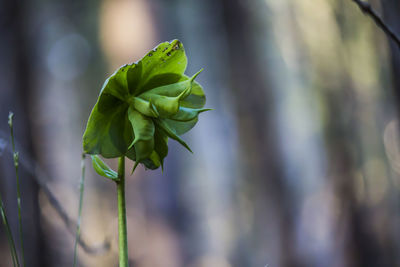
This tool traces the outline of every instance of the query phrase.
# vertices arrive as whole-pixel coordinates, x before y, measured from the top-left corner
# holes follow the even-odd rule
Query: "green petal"
[[[150,89],[164,85],[178,82],[182,77],[187,65],[187,60],[183,45],[177,39],[170,42],[165,42],[160,44],[141,59],[138,63],[134,63],[122,66],[107,79],[102,87],[101,94],[105,93],[110,94],[123,101],[130,95],[137,95]]]
[[[199,71],[189,79],[185,80],[181,82],[163,86],[152,89],[138,96],[139,97],[145,100],[151,101],[159,112],[161,117],[166,118],[170,117],[177,113],[179,109],[180,102],[191,94],[192,85],[194,80],[202,70]]]
[[[159,156],[156,152],[156,151],[153,150],[151,155],[146,159],[142,161],[146,168],[151,169],[158,169],[156,168],[160,167],[161,163]]]
[[[139,64],[141,64],[142,70],[142,77],[138,85],[138,91],[134,93],[137,95],[149,89],[147,84],[151,81],[154,77],[167,74],[171,75],[175,75],[182,76],[187,66],[187,60],[184,48],[182,44],[179,40],[174,40],[170,42],[165,42],[160,44],[140,60]],[[154,87],[167,84],[165,79],[159,79],[160,84],[153,85]]]
[[[183,107],[179,107],[179,109],[177,113],[170,118],[172,120],[184,122],[187,122],[192,120],[196,118],[200,113],[211,110],[212,109],[194,109]]]
[[[189,94],[191,89],[190,83],[188,87],[179,95],[175,97],[172,97],[160,95],[151,95],[148,100],[153,103],[156,109],[159,113],[161,117],[169,117],[177,113],[179,109],[179,105],[180,101],[184,96]]]
[[[189,108],[203,108],[206,102],[206,98],[203,90],[200,84],[195,81],[194,81],[192,85],[191,94],[182,100],[180,104],[181,106]],[[185,77],[184,79],[190,79],[189,77]]]
[[[133,139],[133,131],[127,116],[128,105],[122,102],[113,96],[106,94],[100,96],[91,113],[83,137],[83,149],[86,154],[100,154],[106,158],[112,158],[124,155]]]
[[[172,129],[174,130],[174,131],[177,135],[181,135],[184,134],[190,130],[195,126],[198,121],[198,117],[195,117],[195,118],[189,121],[183,121],[185,122],[173,120],[168,119],[164,119],[165,123]]]
[[[192,76],[193,77],[187,78],[182,76],[180,82],[175,83],[163,86],[156,87],[141,94],[138,96],[141,98],[148,100],[152,98],[156,95],[172,97],[175,97],[182,94],[185,90],[187,92],[181,97],[184,98],[188,97],[191,93],[191,89],[188,92],[188,88],[193,88],[194,81],[197,76],[201,73],[203,69],[202,69]]]
[[[136,161],[136,152],[134,146],[133,146],[129,149],[128,150],[125,155],[127,157],[133,161]]]
[[[167,143],[168,141],[168,137],[159,129],[155,128],[154,141],[154,149],[148,158],[144,159],[140,163],[144,164],[146,168],[151,169],[156,169],[161,166],[163,169],[163,162],[168,153],[168,147]],[[127,152],[127,157],[135,161],[136,157],[134,148],[132,148]],[[137,161],[135,165],[139,163],[139,161]]]
[[[198,115],[203,112],[207,111],[212,109],[193,109],[182,107],[180,107],[178,113],[171,117],[171,118],[163,120],[167,123],[169,127],[174,130],[177,135],[181,135],[187,132],[193,128],[196,124],[198,120]]]
[[[166,135],[161,131],[157,129],[156,129],[154,137],[155,143],[155,150],[157,153],[159,157],[161,166],[163,169],[163,165],[164,159],[167,155],[168,153],[168,136]]]
[[[170,84],[173,84],[178,82],[182,80],[183,75],[181,74],[169,73],[165,73],[163,74],[155,75],[148,80],[146,84],[145,84],[140,88],[140,92],[145,92],[154,88]]]
[[[107,94],[113,95],[115,97],[123,101],[129,96],[128,84],[127,79],[127,73],[130,69],[135,68],[135,64],[129,64],[131,65],[126,65],[122,66],[109,77],[105,82],[101,90],[100,95]]]
[[[151,154],[154,149],[154,133],[155,129],[153,121],[149,118],[143,115],[129,106],[128,113],[128,118],[131,123],[135,138],[134,139],[131,145],[135,147],[136,157],[136,161],[140,162],[142,160],[146,158]]]
[[[127,83],[129,91],[129,92],[133,96],[138,87],[142,76],[142,65],[139,61],[139,63],[130,65],[131,66],[128,70],[126,75],[127,79]]]
[[[142,98],[136,97],[131,97],[128,101],[129,104],[134,107],[137,111],[146,116],[155,118],[159,117],[159,114],[155,106],[149,101],[143,100]]]
[[[192,151],[188,145],[179,137],[175,130],[168,125],[164,119],[155,119],[155,122],[158,127],[169,137],[177,141],[187,149],[191,152],[193,152]]]

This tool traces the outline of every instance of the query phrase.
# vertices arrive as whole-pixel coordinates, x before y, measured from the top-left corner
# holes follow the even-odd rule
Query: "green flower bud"
[[[121,67],[105,81],[97,101],[90,115],[83,137],[83,148],[85,153],[95,155],[101,155],[106,158],[125,156],[137,162],[135,167],[140,163],[144,164],[146,168],[155,169],[163,165],[163,161],[168,152],[168,137],[176,140],[190,151],[189,147],[179,136],[190,130],[197,123],[199,114],[209,109],[203,109],[206,100],[202,87],[194,80],[201,71],[190,78],[184,74],[187,64],[187,60],[183,46],[177,39],[173,41],[161,43],[138,62]]]

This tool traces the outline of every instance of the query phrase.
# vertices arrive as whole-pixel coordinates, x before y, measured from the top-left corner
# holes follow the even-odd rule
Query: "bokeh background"
[[[192,75],[201,68],[206,69],[198,78],[207,95],[207,107],[215,110],[201,114],[199,124],[183,137],[193,149],[193,155],[172,140],[164,171],[145,171],[141,166],[127,181],[129,251],[132,267],[249,267],[302,266],[307,267],[400,266],[400,151],[398,115],[400,108],[400,51],[351,0],[85,0],[0,0],[0,190],[13,231],[17,237],[16,189],[7,116],[11,109],[15,114],[14,130],[21,163],[23,222],[28,267],[72,266],[75,224],[78,211],[81,156],[81,139],[87,119],[105,79],[120,65],[136,61],[163,40],[181,39],[189,60],[187,74]],[[78,252],[80,266],[118,266],[116,189],[113,183],[95,174],[87,158],[81,241]],[[396,31],[400,34],[400,2],[396,0],[375,0],[370,3]],[[13,266],[3,225],[0,229],[0,267]],[[117,162],[107,161],[115,169]]]

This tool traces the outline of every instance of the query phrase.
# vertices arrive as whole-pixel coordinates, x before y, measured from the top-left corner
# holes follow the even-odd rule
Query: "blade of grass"
[[[14,115],[10,110],[8,118],[8,123],[10,128],[10,132],[12,144],[13,156],[14,164],[16,175],[17,194],[18,214],[19,234],[21,249],[22,259],[22,263],[23,267],[25,267],[24,245],[23,242],[22,220],[21,211],[21,196],[19,178],[18,165],[19,167],[19,156],[18,152],[15,151],[15,146],[13,130],[13,119]]]
[[[50,204],[55,210],[67,229],[69,234],[75,236],[76,232],[76,221],[69,217],[62,205],[49,188],[45,181],[52,180],[42,169],[36,160],[30,157],[28,153],[24,153],[24,149],[20,148],[20,153],[24,157],[20,157],[19,160],[20,167],[23,167],[31,177],[40,187]],[[88,254],[103,254],[110,250],[110,241],[108,236],[102,243],[94,245],[87,241],[81,236],[78,241],[78,245]],[[2,156],[1,153],[7,150],[7,152],[12,154],[12,150],[11,145],[9,146],[7,141],[3,141],[9,138],[9,132],[6,133],[0,129],[0,157]],[[16,139],[15,143],[18,148],[18,143]]]
[[[43,170],[36,160],[29,156],[29,153],[23,152],[25,151],[20,147],[20,154],[24,156],[19,157],[19,163],[20,167],[24,168],[26,172],[30,175],[29,177],[38,184],[41,189],[48,200],[50,204],[55,210],[67,229],[69,234],[75,237],[76,231],[76,220],[69,217],[69,216],[59,201],[54,194],[50,189],[46,183],[51,179]],[[98,244],[92,244],[85,239],[81,236],[78,241],[78,245],[88,254],[103,254],[110,250],[110,238],[107,236],[103,242]],[[0,158],[4,152],[11,153],[12,155],[12,150],[11,145],[8,145],[8,141],[4,141],[9,138],[9,134],[0,129]],[[15,140],[16,147],[19,147],[17,142],[19,141]]]
[[[9,225],[5,210],[1,195],[0,196],[0,211],[3,223],[5,227],[7,238],[10,250],[12,260],[13,264],[14,267],[18,266],[19,267],[19,262],[17,254],[14,240],[12,234],[11,229]]]
[[[81,216],[82,212],[83,200],[84,189],[85,171],[85,154],[82,154],[81,167],[81,172],[80,189],[79,208],[78,213],[77,226],[75,239],[74,248],[74,259],[73,266],[76,267],[77,265],[77,248],[78,242],[80,235]]]

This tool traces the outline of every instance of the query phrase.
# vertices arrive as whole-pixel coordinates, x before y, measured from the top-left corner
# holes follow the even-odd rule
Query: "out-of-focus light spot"
[[[234,232],[231,224],[232,220],[229,220],[229,216],[226,214],[217,214],[219,215],[210,216],[207,220],[207,224],[211,238],[211,242],[210,246],[213,251],[219,253],[219,252],[223,253],[227,253],[231,250],[234,243]]]
[[[399,125],[397,120],[392,120],[386,126],[384,131],[383,138],[386,154],[393,169],[397,174],[400,174],[400,152],[399,131]]]
[[[47,65],[49,72],[55,76],[55,78],[65,81],[69,81],[75,79],[84,73],[88,65],[90,54],[90,47],[86,39],[80,35],[75,33],[71,33],[73,34],[68,34],[62,37],[55,42],[50,49],[47,55]]]
[[[231,267],[232,265],[224,258],[217,255],[213,256],[214,255],[207,255],[205,256],[200,258],[193,264],[189,266],[192,267]]]
[[[379,204],[382,200],[387,192],[388,186],[388,179],[386,173],[386,167],[383,161],[379,159],[372,159],[368,160],[364,166],[364,170],[366,178],[366,184],[368,192],[368,198],[369,202],[373,205]]]
[[[136,61],[155,45],[155,31],[147,2],[142,0],[104,0],[101,8],[100,21],[100,36],[103,49],[113,69],[129,62]]]
[[[300,239],[300,244],[308,244],[300,249],[310,252],[311,251],[319,255],[323,255],[331,250],[332,242],[332,233],[334,218],[338,212],[335,207],[335,199],[328,187],[326,189],[309,196],[305,201],[301,211],[300,223],[298,231]]]
[[[144,267],[155,267],[153,266],[171,267],[182,266],[179,245],[175,233],[163,223],[154,219],[153,220],[149,220],[142,224],[140,230],[130,226],[129,223],[133,221],[131,216],[128,221],[128,228],[135,232],[132,235],[128,232],[129,244],[129,254],[136,263],[137,261],[137,266]],[[142,254],[134,251],[139,249],[142,250]],[[142,236],[139,238],[134,237],[135,234]]]

